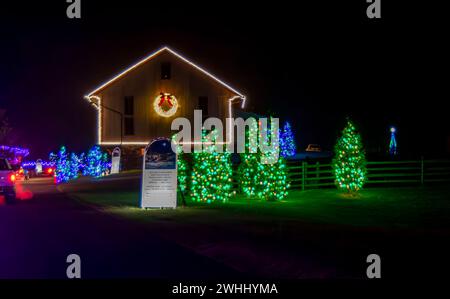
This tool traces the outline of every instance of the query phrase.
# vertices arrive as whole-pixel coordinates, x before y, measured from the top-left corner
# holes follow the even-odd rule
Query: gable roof
[[[209,77],[237,95],[244,100],[247,98],[241,93],[223,81],[219,79],[204,69],[185,58],[173,50],[166,46],[165,46],[149,55],[143,59],[134,64],[106,82],[102,84],[95,89],[89,92],[84,98],[89,98],[93,96],[101,90],[109,85],[115,81],[121,78],[134,69],[149,61],[155,57],[159,54],[165,51],[170,53],[199,71]]]

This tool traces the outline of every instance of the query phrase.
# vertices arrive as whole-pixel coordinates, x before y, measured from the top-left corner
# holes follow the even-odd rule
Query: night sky
[[[309,143],[317,143],[330,150],[347,117],[351,116],[359,126],[368,152],[387,148],[390,125],[397,126],[399,149],[403,156],[448,156],[450,138],[448,92],[443,92],[448,82],[448,53],[446,25],[430,8],[407,6],[393,7],[391,1],[382,0],[382,20],[368,20],[365,15],[366,1],[302,1],[296,5],[281,1],[265,4],[261,1],[243,6],[243,1],[210,2],[193,4],[189,2],[123,1],[82,1],[82,20],[68,19],[65,14],[67,3],[61,1],[34,1],[3,5],[0,11],[0,109],[6,109],[9,120],[14,129],[15,144],[30,148],[33,158],[44,157],[64,144],[72,151],[81,152],[94,144],[96,133],[96,112],[83,98],[84,94],[131,64],[164,45],[171,47],[248,95],[250,110],[265,115],[269,113],[292,122],[301,150]]]

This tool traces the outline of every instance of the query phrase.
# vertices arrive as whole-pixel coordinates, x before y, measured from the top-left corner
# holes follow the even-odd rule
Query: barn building
[[[236,110],[244,108],[246,99],[243,94],[212,74],[168,47],[163,47],[126,69],[88,93],[85,97],[95,108],[97,112],[97,143],[109,151],[118,145],[122,150],[124,168],[135,168],[140,167],[142,151],[150,140],[159,137],[172,137],[171,124],[172,120],[178,117],[185,117],[193,123],[194,109],[202,110],[203,118],[216,117],[224,121],[228,117],[235,117]]]

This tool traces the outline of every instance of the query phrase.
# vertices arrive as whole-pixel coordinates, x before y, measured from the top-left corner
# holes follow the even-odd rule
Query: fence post
[[[424,183],[424,159],[422,155],[421,160],[421,185],[425,184]]]
[[[305,189],[306,177],[306,173],[307,169],[306,166],[306,162],[304,161],[302,161],[302,191],[306,190]]]

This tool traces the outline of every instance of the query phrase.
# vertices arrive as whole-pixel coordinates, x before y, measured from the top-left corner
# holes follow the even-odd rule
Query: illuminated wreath
[[[161,116],[165,117],[169,117],[175,114],[177,110],[178,106],[178,103],[176,97],[168,93],[163,93],[161,92],[155,99],[153,103],[154,110]]]

